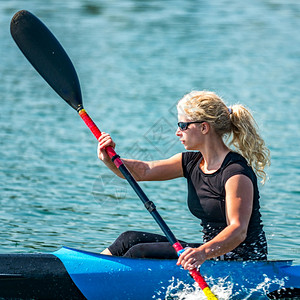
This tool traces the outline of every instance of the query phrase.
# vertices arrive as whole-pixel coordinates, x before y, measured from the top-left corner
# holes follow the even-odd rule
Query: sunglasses
[[[189,125],[191,124],[198,123],[202,123],[206,121],[192,121],[190,122],[178,122],[178,126],[181,131],[183,131],[187,130]]]

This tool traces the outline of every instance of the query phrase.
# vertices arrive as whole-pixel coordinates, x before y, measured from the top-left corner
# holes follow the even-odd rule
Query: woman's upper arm
[[[148,181],[155,181],[168,180],[176,178],[181,177],[183,176],[182,161],[182,153],[179,153],[167,159],[163,160],[154,161],[148,162],[144,162],[148,165],[145,171],[143,180]]]
[[[250,219],[252,213],[253,203],[253,197],[254,191],[253,184],[250,178],[245,175],[239,174],[241,175],[235,175],[229,178],[225,184],[226,198],[226,216],[228,225],[236,224],[238,226],[244,231],[247,230]]]

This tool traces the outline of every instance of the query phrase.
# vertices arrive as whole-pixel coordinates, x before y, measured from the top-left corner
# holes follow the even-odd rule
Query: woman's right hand
[[[110,135],[104,132],[103,131],[99,139],[98,140],[98,146],[97,150],[98,158],[104,162],[110,162],[110,158],[107,153],[105,149],[106,147],[110,146],[113,148],[115,148],[115,144]]]

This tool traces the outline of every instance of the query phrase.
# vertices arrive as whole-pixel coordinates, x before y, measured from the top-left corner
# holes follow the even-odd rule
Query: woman
[[[267,258],[267,245],[259,210],[259,194],[256,175],[262,178],[263,184],[266,178],[264,167],[270,163],[269,152],[263,140],[257,132],[255,122],[249,111],[241,105],[235,105],[229,108],[224,103],[215,93],[204,91],[194,91],[182,97],[177,106],[179,123],[176,133],[186,150],[192,150],[177,154],[168,159],[150,162],[127,159],[123,159],[124,163],[138,181],[167,180],[184,176],[187,180],[188,186],[188,206],[192,214],[201,220],[201,224],[203,228],[203,244],[180,241],[187,248],[180,256],[177,264],[181,264],[185,269],[192,269],[198,267],[207,259],[246,260],[261,260]],[[105,254],[132,257],[167,258],[177,258],[176,252],[163,236],[144,232],[129,231],[124,233],[107,249],[101,253]],[[104,150],[108,146],[116,147],[109,134],[103,133],[99,140],[98,149],[98,157],[114,172],[119,176],[124,177],[111,161]],[[231,138],[230,144],[237,150],[232,151],[225,142],[226,138]]]

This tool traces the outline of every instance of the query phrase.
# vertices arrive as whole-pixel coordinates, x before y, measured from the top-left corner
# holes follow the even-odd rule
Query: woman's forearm
[[[238,225],[233,224],[228,226],[223,230],[214,238],[208,242],[200,246],[199,249],[205,253],[206,259],[209,259],[223,255],[231,251],[241,244],[246,238],[247,229],[242,228]]]
[[[129,159],[122,159],[124,164],[134,177],[136,181],[168,180],[183,176],[182,163],[181,164],[182,156],[180,152],[170,158],[162,160],[154,161],[144,161]],[[105,163],[105,165],[117,175],[121,178],[125,178],[117,167],[116,167],[107,154],[105,149],[109,146],[115,148],[115,144],[111,138],[109,134],[102,132],[102,135],[100,136],[97,150],[98,158]]]
[[[123,162],[135,179],[137,181],[141,181],[146,180],[146,175],[148,169],[149,171],[149,164],[150,163],[137,160],[129,159],[122,159]],[[120,171],[114,164],[112,161],[104,161],[105,165],[118,176],[121,178],[124,178],[123,174]]]

